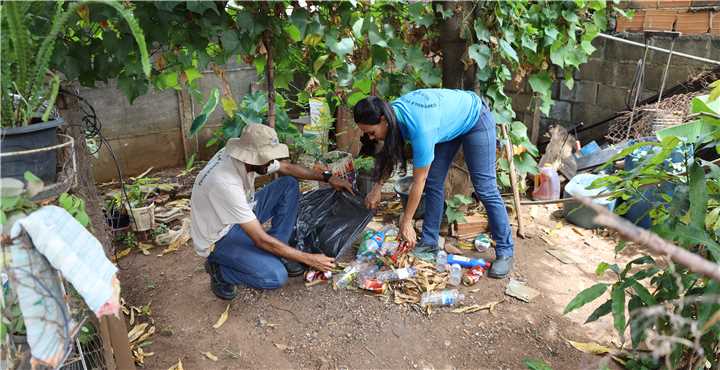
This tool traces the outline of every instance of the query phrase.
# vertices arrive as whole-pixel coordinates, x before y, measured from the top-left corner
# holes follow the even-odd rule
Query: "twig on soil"
[[[677,246],[663,239],[656,234],[641,228],[626,220],[619,217],[603,207],[595,204],[588,198],[578,197],[577,199],[584,205],[590,208],[597,213],[593,220],[598,224],[606,226],[616,231],[625,239],[646,247],[656,253],[666,255],[677,263],[687,267],[689,270],[720,281],[720,265],[714,263],[698,255]]]
[[[228,349],[229,348],[223,348],[223,351],[226,352],[231,355],[232,358],[237,359],[241,357],[241,355],[233,352]]]
[[[364,346],[364,349],[370,353],[373,357],[377,357],[377,355],[371,350],[366,346]]]
[[[294,319],[299,323],[301,323],[301,321],[298,317],[296,313],[290,310],[284,308],[278,307],[272,304],[270,304],[270,306],[276,309],[287,312],[293,315]]]

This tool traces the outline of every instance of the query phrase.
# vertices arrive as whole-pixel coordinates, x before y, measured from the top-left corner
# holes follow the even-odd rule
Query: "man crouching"
[[[334,267],[334,259],[321,254],[304,253],[287,245],[297,218],[300,193],[297,179],[325,181],[337,190],[353,191],[347,180],[332,176],[328,171],[320,175],[306,168],[280,160],[289,158],[288,146],[280,143],[274,129],[262,124],[251,124],[246,127],[240,138],[229,139],[224,149],[217,152],[198,175],[193,186],[191,198],[192,220],[191,234],[196,254],[206,258],[205,267],[211,278],[211,289],[218,298],[229,300],[236,296],[236,285],[241,284],[260,289],[273,289],[281,287],[287,282],[288,277],[302,274],[306,265],[320,271],[328,271]],[[255,194],[254,181],[257,176],[266,175],[277,172],[284,175],[268,184]],[[272,226],[267,233],[261,225],[271,219]]]

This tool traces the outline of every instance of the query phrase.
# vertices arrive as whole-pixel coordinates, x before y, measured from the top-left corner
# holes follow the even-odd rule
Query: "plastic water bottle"
[[[357,258],[360,260],[369,260],[375,257],[379,251],[382,245],[385,236],[383,231],[377,231],[373,236],[368,239],[363,241],[358,249]]]
[[[422,295],[420,304],[423,306],[431,305],[438,306],[450,306],[454,305],[458,303],[464,299],[464,295],[460,293],[455,289],[450,289],[437,292],[427,292]]]
[[[456,286],[460,285],[462,278],[462,267],[458,264],[452,264],[450,268],[449,284],[455,286]]]
[[[400,280],[404,280],[415,276],[417,272],[413,266],[389,271],[380,272],[376,275],[376,279],[382,282],[395,281]]]
[[[471,258],[459,255],[449,254],[447,258],[447,263],[452,265],[453,264],[457,264],[465,268],[471,268],[477,266],[488,266],[489,264],[484,259],[480,258]]]
[[[361,287],[364,284],[365,280],[373,279],[379,270],[378,266],[374,264],[370,264],[362,267],[358,273],[356,280],[357,280],[357,285]]]
[[[445,251],[441,250],[437,252],[436,261],[436,268],[438,272],[443,272],[446,270],[447,260],[448,255]]]

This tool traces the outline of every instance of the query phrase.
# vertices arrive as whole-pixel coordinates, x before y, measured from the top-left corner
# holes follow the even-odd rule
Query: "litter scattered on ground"
[[[178,363],[175,365],[171,366],[168,370],[184,370],[181,359],[178,359]]]
[[[216,362],[218,361],[218,357],[212,353],[210,352],[203,352],[202,354],[209,359],[214,362]]]
[[[527,303],[531,302],[535,298],[541,293],[534,289],[527,286],[526,283],[514,279],[510,279],[510,281],[507,286],[505,292],[506,295],[519,299]]]
[[[225,323],[228,318],[229,314],[230,305],[227,305],[226,309],[225,310],[220,316],[217,321],[213,326],[214,329],[218,329]]]
[[[181,246],[186,244],[191,239],[190,232],[191,221],[189,217],[183,220],[181,228],[178,230],[171,230],[164,234],[157,236],[155,240],[156,244],[163,245],[168,245],[159,256],[162,256],[177,251]]]
[[[476,304],[474,305],[461,307],[456,309],[452,310],[453,313],[462,313],[466,314],[478,312],[483,310],[487,310],[491,313],[493,313],[496,306],[505,301],[503,300],[499,301],[491,302],[484,305],[480,305]]]

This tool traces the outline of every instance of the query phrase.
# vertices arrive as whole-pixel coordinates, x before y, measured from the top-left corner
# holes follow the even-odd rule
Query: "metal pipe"
[[[673,37],[670,48],[665,68],[663,73],[661,86],[658,95],[658,99],[656,105],[656,109],[658,108],[660,103],[662,99],[663,92],[666,82],[668,72],[673,52],[676,39],[676,37]]]
[[[675,56],[678,56],[707,63],[711,64],[720,65],[720,61],[716,60],[709,59],[675,51],[671,51],[666,49],[654,46],[649,46],[649,48],[653,50],[671,54]],[[603,33],[599,33],[599,36],[608,39],[632,45],[641,47],[645,47],[645,45],[641,43],[617,37]]]

